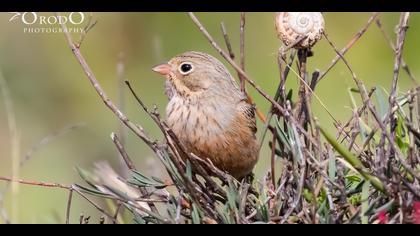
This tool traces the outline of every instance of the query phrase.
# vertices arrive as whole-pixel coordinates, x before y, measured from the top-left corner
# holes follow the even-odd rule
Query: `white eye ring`
[[[178,69],[178,70],[182,75],[186,75],[190,73],[194,70],[194,67],[192,63],[190,62],[184,62],[182,63],[181,63]]]

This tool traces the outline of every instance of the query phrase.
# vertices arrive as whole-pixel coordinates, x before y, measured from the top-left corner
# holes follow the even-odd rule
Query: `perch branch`
[[[392,83],[391,90],[389,98],[389,103],[391,108],[392,108],[398,104],[396,104],[397,90],[398,82],[400,67],[402,59],[402,52],[408,27],[408,21],[411,13],[405,12],[400,14],[400,22],[398,26],[397,39],[395,54],[395,58]],[[390,111],[388,115],[390,119],[391,129],[391,137],[395,137],[396,119],[391,109],[389,109]]]
[[[20,184],[36,186],[52,188],[58,188],[70,190],[70,187],[66,185],[58,183],[41,182],[37,181],[27,180],[14,179],[10,177],[6,177],[0,176],[0,180],[8,182],[12,182]]]

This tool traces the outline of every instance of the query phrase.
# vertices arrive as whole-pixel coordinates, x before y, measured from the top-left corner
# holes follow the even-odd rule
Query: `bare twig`
[[[9,177],[0,176],[0,180],[4,181],[17,183],[20,184],[36,186],[52,188],[60,188],[70,190],[70,186],[58,183],[43,182],[28,180],[24,180],[16,179]]]
[[[282,48],[280,48],[278,54],[277,61],[279,69],[280,75],[280,82],[275,95],[274,100],[279,102],[280,97],[284,103],[286,98],[284,93],[286,80],[288,76],[291,66],[293,63],[295,55],[295,52],[290,53],[289,63],[288,64],[285,68],[283,72],[282,71],[282,64],[283,62],[287,63],[283,53]],[[268,112],[266,117],[267,117],[266,121],[264,125],[264,129],[261,136],[260,147],[261,148],[263,144],[267,131],[270,125],[271,120],[273,116],[273,112],[274,106],[272,103],[271,106]]]
[[[73,188],[71,187],[70,186],[68,200],[67,205],[65,219],[66,219],[65,223],[68,224],[70,223],[70,214],[72,202],[73,194]]]
[[[221,22],[221,27],[222,33],[224,37],[225,43],[227,47],[229,54],[230,58],[235,59],[235,55],[231,45],[231,43],[228,35],[224,24],[225,23]]]
[[[300,166],[301,171],[298,185],[297,194],[294,199],[294,201],[291,206],[283,217],[281,223],[285,223],[288,219],[288,218],[293,212],[296,208],[301,200],[301,195],[303,191],[304,186],[304,182],[306,178],[306,170],[307,166],[306,161],[306,157],[305,159],[306,153],[305,155],[304,153],[303,158],[304,156],[302,164]]]
[[[93,12],[89,13],[88,21],[87,22],[81,33],[80,38],[77,44],[77,48],[80,48],[88,32],[97,24],[97,20],[93,21]]]
[[[86,200],[100,212],[104,214],[106,216],[114,223],[116,223],[116,221],[111,214],[110,214],[103,209],[96,203],[84,195],[76,186],[72,186],[72,189],[80,196]],[[86,218],[85,219],[86,221]]]
[[[379,14],[380,13],[373,13],[371,17],[368,20],[365,26],[360,30],[356,33],[356,34],[347,44],[340,52],[341,55],[345,55],[346,52],[362,37],[367,30],[371,24],[376,18]],[[332,61],[332,63],[322,72],[318,78],[317,83],[323,79],[326,75],[335,65],[341,58],[341,57],[337,55]]]
[[[128,155],[126,151],[118,137],[115,133],[111,133],[111,138],[118,150],[122,159],[126,165],[129,170],[135,170],[135,167],[131,159]]]
[[[241,14],[240,37],[240,44],[241,48],[240,49],[241,67],[244,71],[245,66],[244,57],[244,32],[245,16]],[[224,37],[225,43],[229,53],[229,57],[233,60],[235,59],[235,55],[232,48],[228,35],[223,22],[221,22],[221,29]],[[247,97],[248,101],[248,103],[253,104],[254,104],[254,102],[252,98],[247,92],[245,86],[245,81],[240,73],[238,73],[238,76],[240,81],[240,85],[241,89]],[[262,113],[258,107],[256,107],[256,113],[258,117],[261,121],[266,122],[266,118],[263,113]]]
[[[387,41],[394,53],[397,53],[395,46],[390,37],[385,30],[382,25],[380,18],[377,18],[376,20],[376,24],[382,33],[386,41]],[[415,77],[411,72],[411,71],[403,58],[401,60],[401,66],[405,71],[409,77],[413,82],[417,87],[419,85]]]
[[[114,217],[114,222],[118,222],[118,216],[122,208],[123,204],[120,202],[118,202],[117,205],[117,207],[114,214],[113,219]]]
[[[274,188],[276,188],[275,168],[275,160],[276,154],[275,156],[276,144],[276,132],[274,129],[271,145],[271,164],[271,179],[273,187]]]
[[[245,12],[243,12],[241,13],[240,22],[240,62],[241,68],[244,72],[245,70]],[[243,76],[239,76],[240,80],[240,85],[241,91],[245,92],[246,88],[245,87],[245,80],[241,77]]]
[[[117,80],[118,96],[118,107],[122,110],[120,111],[125,112],[125,92],[124,94],[125,88],[125,72],[124,55],[122,52],[118,55],[118,59],[116,67]],[[118,134],[121,146],[122,147],[124,147],[126,142],[127,130],[126,126],[124,125],[120,122],[118,122]],[[129,177],[129,171],[127,171],[127,167],[128,167],[124,161],[124,157],[122,157],[120,153],[120,155],[121,165],[125,177]]]
[[[394,70],[393,72],[394,74],[392,82],[391,90],[389,98],[389,103],[391,108],[394,107],[396,104],[397,89],[398,83],[399,73],[402,57],[402,51],[404,44],[405,40],[406,32],[408,28],[408,21],[411,14],[407,12],[403,12],[405,13],[401,13],[400,20],[398,27],[398,33],[395,54]],[[391,137],[395,137],[396,119],[391,109],[389,109],[390,111],[388,115],[390,119],[391,129]]]
[[[87,63],[76,44],[73,41],[70,34],[68,32],[66,24],[60,24],[65,34],[66,39],[69,46],[86,75],[89,81],[92,85],[102,100],[105,104],[120,120],[122,122],[129,128],[150,147],[153,149],[156,149],[155,142],[153,141],[147,136],[142,127],[139,126],[130,121],[127,116],[124,115],[114,104],[108,97],[98,82],[93,72]],[[58,13],[55,14],[58,15]]]
[[[306,77],[307,51],[306,49],[302,49],[298,50],[298,57],[299,75],[300,79],[299,94],[299,101],[297,107],[297,111],[296,116],[301,125],[305,127],[308,120],[309,121],[310,120],[309,115],[307,103],[309,98],[307,90],[307,85],[308,85]]]

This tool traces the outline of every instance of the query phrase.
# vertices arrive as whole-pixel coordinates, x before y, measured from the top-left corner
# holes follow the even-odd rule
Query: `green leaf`
[[[395,132],[396,136],[396,142],[401,151],[405,154],[407,154],[409,147],[409,136],[406,131],[404,124],[404,120],[400,113],[398,113],[397,116]]]
[[[299,137],[299,135],[295,126],[292,122],[291,124],[291,129],[289,129],[290,144],[291,144],[294,161],[297,163],[302,164],[303,157],[302,150],[302,146],[301,141]]]
[[[361,223],[364,224],[368,224],[368,218],[366,215],[367,212],[369,207],[369,193],[370,183],[369,181],[365,181],[362,188],[362,195],[361,193],[362,200],[361,198],[362,203],[361,208]]]
[[[287,94],[286,99],[287,100],[291,101],[292,99],[293,93],[293,89],[290,89]]]
[[[186,162],[186,175],[189,180],[192,181],[192,169],[190,161],[187,159]]]
[[[146,222],[140,214],[139,214],[135,211],[133,211],[134,218],[133,220],[135,224],[146,224]]]
[[[310,192],[306,187],[303,191],[303,196],[307,202],[312,203],[313,199],[313,195],[312,192]]]
[[[257,211],[257,212],[263,222],[268,222],[269,218],[268,200],[268,198],[267,194],[268,190],[266,186],[263,186],[263,190],[262,190],[258,200]]]
[[[97,189],[97,188],[94,183],[93,179],[93,175],[89,172],[77,166],[75,167],[80,177],[88,184],[92,187],[96,189]]]
[[[228,184],[228,195],[227,193],[229,207],[232,212],[236,214],[238,213],[238,209],[236,204],[238,197],[239,196],[238,191],[235,185],[231,179],[229,179]]]
[[[388,98],[385,93],[386,93],[385,89],[382,87],[380,87],[375,90],[375,97],[378,103],[378,111],[380,116],[382,120],[388,115],[389,109],[389,103]]]
[[[290,152],[291,150],[291,144],[290,144],[288,135],[281,129],[281,125],[278,120],[277,123],[276,127],[277,133],[277,137],[279,142],[283,144],[283,145],[286,150],[283,151],[287,152]]]
[[[360,183],[361,181],[361,180],[360,176],[356,175],[346,175],[345,177],[348,181],[353,182]]]
[[[351,104],[353,109],[357,109],[357,104],[352,92],[356,92],[354,90],[354,88],[350,88],[348,91],[351,101]],[[357,91],[358,93],[358,90]]]
[[[154,178],[150,178],[144,175],[137,171],[133,170],[132,173],[132,178],[127,181],[128,183],[141,187],[147,187],[164,188],[167,186],[163,181],[155,177]]]
[[[171,160],[168,153],[166,152],[164,152],[162,156],[163,156],[163,162],[162,162],[170,175],[173,177],[174,184],[181,186],[183,186],[183,180],[180,174],[175,166]]]
[[[201,218],[199,212],[195,203],[192,203],[192,209],[191,216],[193,225],[194,224],[200,224],[201,222]]]
[[[331,181],[335,181],[336,175],[336,159],[334,153],[331,151],[328,152],[329,156],[328,167],[328,172],[329,178]]]
[[[96,189],[92,189],[78,184],[74,184],[75,187],[80,191],[84,193],[86,193],[93,196],[101,197],[106,198],[110,198],[114,199],[115,197],[112,196],[112,195],[104,193]]]

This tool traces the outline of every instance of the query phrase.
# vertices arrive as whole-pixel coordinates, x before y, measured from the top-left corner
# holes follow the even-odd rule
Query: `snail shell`
[[[276,14],[275,24],[278,36],[283,42],[287,46],[291,44],[297,40],[301,36],[306,36],[308,37],[293,47],[302,49],[311,47],[318,41],[322,38],[322,34],[324,31],[324,20],[322,14],[319,12],[280,12]]]

